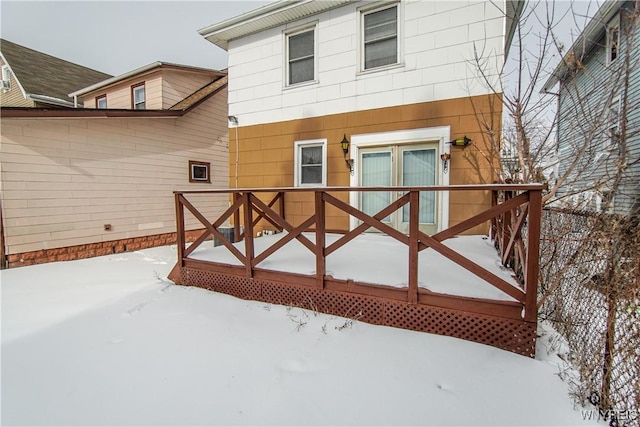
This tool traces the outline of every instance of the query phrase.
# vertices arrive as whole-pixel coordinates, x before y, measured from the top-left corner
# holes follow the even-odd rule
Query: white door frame
[[[414,142],[418,143],[429,142],[438,142],[437,162],[440,154],[450,153],[450,145],[445,143],[450,141],[450,126],[442,126],[438,127],[424,128],[351,135],[350,156],[353,161],[353,167],[354,171],[350,178],[350,187],[358,186],[359,168],[359,149],[365,147],[379,145],[390,145]],[[437,203],[438,209],[437,216],[439,220],[437,230],[440,231],[448,228],[449,214],[449,191],[437,192]],[[449,173],[444,173],[441,164],[437,176],[437,185],[449,186]],[[359,208],[359,197],[355,192],[351,192],[349,198],[350,205]],[[350,230],[358,226],[358,219],[350,217]]]

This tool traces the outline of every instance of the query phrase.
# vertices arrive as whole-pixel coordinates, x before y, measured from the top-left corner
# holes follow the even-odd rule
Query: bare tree
[[[636,417],[640,406],[640,351],[640,238],[637,194],[640,156],[640,47],[637,42],[640,2],[619,2],[591,3],[585,12],[578,12],[576,2],[561,12],[556,2],[529,2],[517,19],[509,61],[501,68],[499,80],[493,73],[486,47],[478,43],[472,67],[495,94],[502,94],[503,126],[498,129],[492,115],[477,108],[476,117],[484,132],[485,151],[476,150],[493,165],[501,179],[516,182],[547,182],[548,190],[542,200],[546,207],[543,228],[539,302],[541,317],[553,322],[570,344],[569,358],[580,373],[580,381],[573,392],[581,402],[589,400],[618,422],[621,410],[634,411]],[[573,39],[569,48],[561,41],[560,32],[569,20],[585,32]],[[618,27],[608,27],[610,17],[620,9]],[[598,40],[593,35],[606,34]]]

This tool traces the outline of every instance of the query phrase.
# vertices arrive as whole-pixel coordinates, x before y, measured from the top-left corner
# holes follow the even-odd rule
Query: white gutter
[[[31,94],[27,94],[26,98],[38,102],[42,102],[50,104],[63,106],[68,107],[74,107],[74,103],[68,101],[53,97],[44,95]]]
[[[92,85],[69,94],[70,97],[76,97],[100,88],[125,79],[133,76],[160,66],[162,62],[157,61],[124,74],[107,79]]]
[[[181,69],[208,72],[213,72],[223,74],[216,70],[204,68],[171,63],[159,61],[149,64],[134,70],[102,81],[69,94],[70,97],[75,97],[80,96],[98,89],[143,73],[154,69],[163,66],[181,68]]]

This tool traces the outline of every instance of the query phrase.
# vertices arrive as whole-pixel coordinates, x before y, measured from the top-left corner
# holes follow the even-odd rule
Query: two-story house
[[[637,46],[638,34],[636,1],[609,1],[603,4],[564,56],[544,85],[543,91],[558,93],[558,178],[565,180],[558,193],[558,203],[579,210],[625,214],[638,210],[640,206],[640,136],[638,132],[640,125],[640,83],[638,63],[640,51]]]
[[[3,39],[0,42],[0,65],[2,72],[2,80],[0,94],[0,107],[33,107],[70,108],[75,106],[67,95],[78,88],[88,86],[113,76],[28,48]]]
[[[67,100],[78,108],[57,109],[33,107],[1,107],[1,214],[4,223],[2,248],[10,267],[103,255],[175,242],[175,212],[173,190],[226,188],[228,180],[227,77],[225,72],[166,63],[157,62],[123,74],[68,91]],[[204,201],[201,208],[213,215],[222,212],[227,206],[227,198],[213,196]],[[193,220],[185,227],[194,232],[202,226]]]
[[[201,36],[228,52],[230,138],[230,187],[444,185],[494,182],[498,157],[484,137],[486,123],[499,135],[502,111],[499,76],[523,2],[458,2],[422,0],[368,1],[333,0],[329,1],[280,1],[200,30]],[[490,194],[471,196],[445,193],[422,193],[420,206],[421,230],[432,233],[465,219],[491,205]],[[398,195],[383,193],[366,193],[350,198],[350,204],[372,214]],[[292,195],[287,201],[287,217],[294,222],[307,217],[312,210],[311,202]],[[327,214],[327,227],[342,230],[356,225],[344,216]],[[399,210],[388,219],[395,228],[406,231],[406,214]],[[477,61],[485,66],[485,76],[479,74]],[[494,88],[487,86],[487,76]]]

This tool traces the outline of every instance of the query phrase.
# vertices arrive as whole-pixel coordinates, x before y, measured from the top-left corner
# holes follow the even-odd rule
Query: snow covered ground
[[[408,246],[386,235],[377,233],[367,233],[358,236],[326,258],[326,274],[342,280],[350,279],[360,282],[406,288],[408,283]],[[515,301],[516,300],[428,247],[419,253],[419,286],[439,293],[497,300]],[[518,286],[513,271],[502,266],[497,252],[491,241],[485,235],[456,236],[442,243],[514,286]],[[295,238],[258,265],[261,268],[315,276],[315,255]],[[240,261],[224,246],[213,247],[207,242],[198,247],[189,257],[195,259],[237,265],[241,265]],[[258,255],[283,237],[287,233],[280,233],[273,235],[254,239],[254,253]],[[342,236],[335,234],[327,234],[326,247]],[[303,233],[311,242],[315,243],[315,233]],[[235,244],[241,253],[245,252],[244,241]]]
[[[549,361],[535,360],[483,345],[447,337],[366,324],[304,310],[242,300],[196,288],[177,287],[164,279],[175,262],[175,246],[76,261],[26,267],[1,271],[1,425],[540,425],[589,425],[567,395],[567,388],[557,375],[559,368]],[[546,350],[538,351],[546,359]]]

